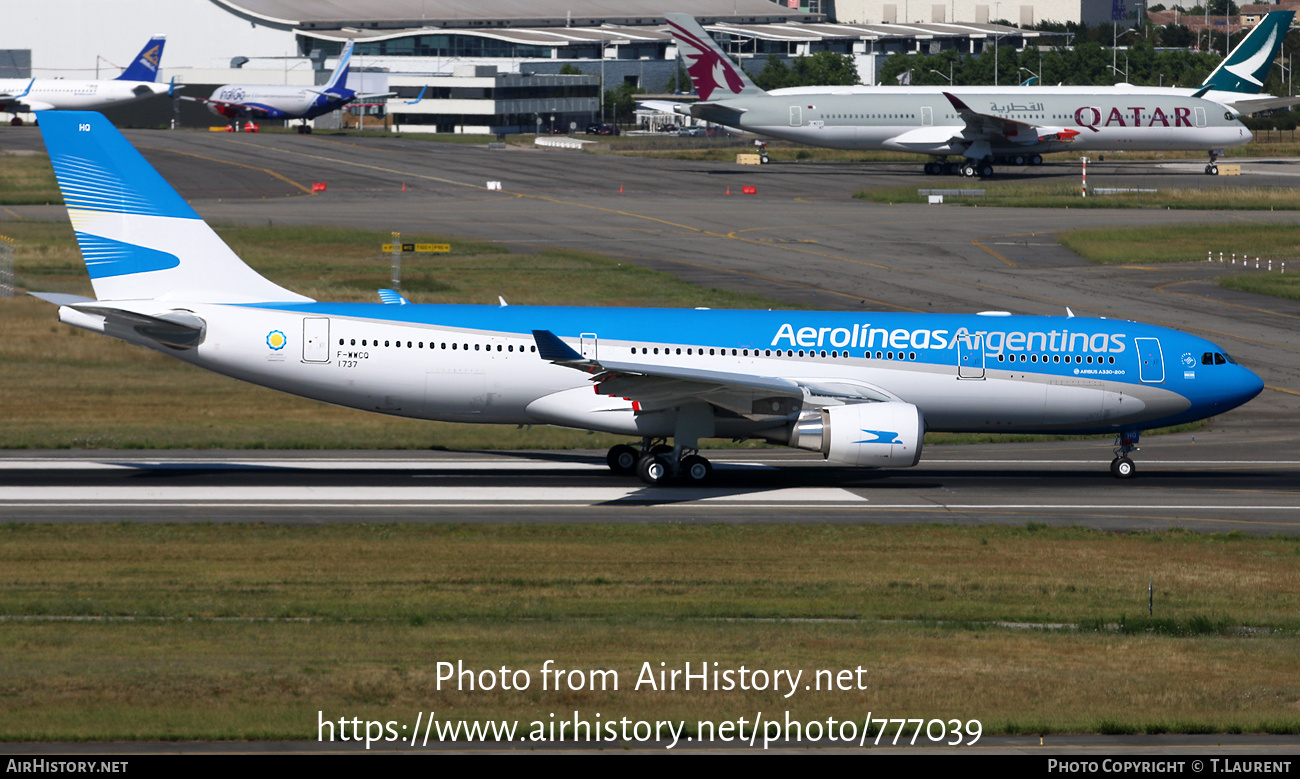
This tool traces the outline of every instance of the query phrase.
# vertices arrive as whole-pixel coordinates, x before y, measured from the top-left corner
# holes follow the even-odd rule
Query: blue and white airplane
[[[0,79],[0,110],[14,114],[47,110],[94,110],[129,103],[156,95],[172,92],[171,85],[156,81],[165,43],[165,35],[152,37],[120,75],[113,79],[72,79],[54,78]]]
[[[299,134],[312,132],[307,120],[332,112],[358,99],[385,96],[361,94],[347,87],[353,42],[348,40],[343,49],[338,62],[328,82],[320,88],[289,86],[245,84],[229,84],[218,87],[209,98],[182,96],[182,99],[205,103],[213,113],[233,120],[242,118],[263,119],[302,119],[298,129]]]
[[[388,289],[375,304],[320,302],[280,287],[242,262],[105,118],[95,113],[44,113],[39,122],[98,299],[62,294],[36,295],[59,306],[59,321],[136,344],[231,377],[326,402],[416,419],[507,424],[547,424],[631,436],[641,444],[614,446],[607,457],[611,469],[657,484],[675,477],[696,484],[710,478],[711,465],[697,452],[701,438],[754,438],[814,451],[836,463],[875,468],[908,467],[918,463],[925,431],[1114,434],[1118,438],[1112,470],[1119,478],[1134,475],[1131,453],[1141,430],[1199,420],[1242,405],[1263,390],[1261,379],[1203,338],[1138,322],[1077,317],[857,312],[650,309],[412,304]]]

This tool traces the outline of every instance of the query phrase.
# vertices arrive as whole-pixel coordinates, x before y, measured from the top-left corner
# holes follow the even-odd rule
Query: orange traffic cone
[[[726,195],[731,195],[731,193],[729,185],[728,184],[726,191]]]
[[[622,184],[620,184],[620,186],[619,193],[622,194],[624,193],[624,188]]]
[[[403,180],[401,190],[403,192],[407,191],[406,183]]]

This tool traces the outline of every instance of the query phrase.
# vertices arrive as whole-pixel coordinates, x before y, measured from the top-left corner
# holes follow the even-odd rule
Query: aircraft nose
[[[1237,407],[1249,401],[1261,393],[1265,386],[1263,379],[1249,369],[1239,365],[1234,365],[1234,373],[1226,388],[1224,400],[1221,404],[1225,409]]]

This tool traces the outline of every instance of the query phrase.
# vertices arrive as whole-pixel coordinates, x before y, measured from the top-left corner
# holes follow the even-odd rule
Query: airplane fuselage
[[[9,101],[0,101],[0,110],[14,111],[7,103],[18,103],[34,110],[95,110],[128,103],[167,92],[168,85],[164,83],[137,81],[62,79],[36,79],[0,79],[0,94],[13,96]]]
[[[213,113],[230,118],[249,116],[276,119],[311,119],[337,109],[351,100],[353,93],[349,90],[337,90],[341,95],[336,97],[308,87],[227,84],[217,88],[212,94],[208,107]]]
[[[1212,101],[1183,95],[1147,92],[1118,93],[1080,88],[1063,93],[1024,89],[913,89],[890,91],[880,88],[833,93],[790,90],[782,94],[742,97],[692,105],[694,116],[764,136],[837,149],[906,151],[934,155],[960,155],[966,153],[975,140],[966,132],[966,123],[942,92],[957,94],[975,112],[1008,120],[1003,138],[989,144],[988,152],[995,155],[1036,154],[1064,151],[1157,150],[1206,150],[1243,145],[1252,135],[1232,113]]]
[[[1069,317],[782,311],[688,310],[302,303],[278,305],[182,305],[207,323],[203,343],[188,351],[167,348],[129,331],[107,333],[225,375],[329,403],[413,418],[467,422],[561,425],[635,436],[671,436],[676,412],[595,392],[587,375],[540,358],[531,330],[550,329],[588,357],[648,365],[792,379],[872,401],[900,401],[918,406],[930,431],[1113,433],[1181,423],[1221,413],[1250,399],[1262,388],[1257,376],[1226,358],[1218,347],[1196,336],[1130,321]],[[753,413],[717,416],[716,436],[761,438],[786,444],[801,403],[755,397]],[[66,323],[104,332],[100,318],[64,307],[59,314]]]

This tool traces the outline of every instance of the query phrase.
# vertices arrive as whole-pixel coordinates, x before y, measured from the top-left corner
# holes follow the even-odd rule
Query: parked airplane
[[[1057,94],[1067,94],[1080,90],[1089,93],[1102,90],[1124,95],[1171,95],[1203,97],[1230,109],[1238,116],[1300,104],[1300,97],[1262,95],[1263,84],[1291,26],[1296,11],[1269,12],[1211,73],[1200,86],[1192,88],[1138,86],[1120,82],[1110,87],[1052,87],[1039,85],[1036,89]],[[897,87],[855,86],[809,86],[771,90],[770,95],[855,94],[900,94]],[[951,87],[947,89],[917,86],[906,91],[946,91],[961,95],[968,93],[983,94],[989,87]],[[1038,81],[1037,77],[1030,77],[1020,87],[1034,86]],[[1009,89],[1006,94],[1021,93],[1019,89]]]
[[[914,152],[942,158],[925,166],[926,174],[992,175],[994,161],[1040,165],[1044,153],[1064,151],[1157,150],[1206,150],[1212,156],[1205,172],[1217,174],[1213,150],[1245,144],[1253,137],[1231,110],[1195,94],[1102,87],[813,87],[764,92],[736,65],[690,15],[669,13],[666,18],[684,58],[701,102],[671,106],[673,111],[759,135],[831,148]],[[963,158],[961,162],[946,162],[948,156]]]
[[[171,91],[170,85],[155,82],[165,43],[165,36],[154,36],[115,80],[94,80],[54,78],[0,79],[0,111],[13,113],[15,123],[21,123],[18,113],[52,110],[93,110],[124,104]]]
[[[1117,435],[1112,472],[1120,478],[1134,475],[1133,452],[1141,430],[1203,419],[1243,404],[1263,390],[1260,378],[1203,338],[1138,322],[1075,317],[857,312],[701,310],[411,304],[389,289],[376,304],[319,302],[274,284],[241,261],[104,117],[94,113],[42,113],[39,122],[98,299],[64,294],[36,294],[59,307],[60,322],[117,338],[238,379],[331,403],[410,418],[506,424],[548,424],[637,437],[641,445],[617,445],[608,452],[609,467],[656,485],[677,475],[694,484],[709,479],[712,467],[698,452],[700,438],[754,438],[819,452],[829,461],[863,467],[908,467],[918,463],[925,431],[1104,433]]]
[[[328,82],[320,88],[289,86],[243,84],[227,84],[216,89],[209,98],[183,96],[182,99],[205,103],[212,112],[232,120],[243,118],[264,119],[302,119],[297,132],[309,134],[313,131],[307,120],[336,110],[359,98],[388,96],[360,94],[347,87],[350,60],[354,42],[348,41],[343,48],[337,65]]]

